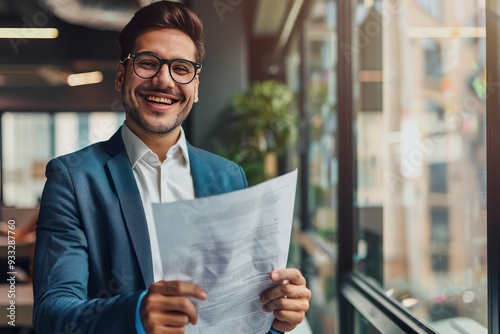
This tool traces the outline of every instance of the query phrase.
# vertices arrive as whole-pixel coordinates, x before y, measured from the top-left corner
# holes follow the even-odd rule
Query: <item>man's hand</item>
[[[260,299],[266,312],[273,312],[275,319],[272,326],[276,330],[284,332],[293,330],[297,325],[303,321],[306,312],[309,308],[309,301],[311,297],[311,292],[306,286],[306,281],[298,269],[282,269],[274,270],[270,275],[271,280],[275,282],[283,281],[283,284],[269,289],[262,293]]]
[[[184,327],[189,323],[196,324],[198,319],[196,307],[188,297],[193,297],[204,301],[207,297],[206,291],[199,286],[191,283],[179,281],[160,281],[152,284],[149,288],[141,303],[140,314],[143,325],[147,333],[184,333]]]

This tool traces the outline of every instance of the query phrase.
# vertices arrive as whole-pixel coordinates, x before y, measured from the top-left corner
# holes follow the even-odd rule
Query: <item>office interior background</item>
[[[204,21],[207,53],[200,78],[200,99],[184,126],[190,143],[212,151],[217,150],[216,134],[228,132],[232,97],[248,90],[254,83],[273,80],[283,83],[293,94],[295,102],[286,112],[295,117],[296,136],[277,159],[277,175],[298,168],[299,174],[289,265],[302,269],[313,295],[306,319],[312,333],[500,333],[499,255],[500,251],[500,160],[500,55],[500,0],[184,0]],[[24,257],[25,275],[18,277],[16,296],[16,328],[9,327],[6,315],[8,284],[1,281],[0,331],[30,332],[32,301],[29,267],[34,241],[32,225],[37,215],[37,206],[45,180],[44,171],[47,160],[110,137],[125,120],[119,93],[114,90],[114,77],[119,55],[117,34],[137,9],[151,0],[0,0],[0,112],[1,218],[4,232],[9,220],[15,220],[19,233],[16,248],[18,258]],[[2,275],[7,272],[7,245],[5,236],[1,239]],[[244,150],[243,144],[235,142],[237,149]],[[18,32],[2,28],[22,28]]]

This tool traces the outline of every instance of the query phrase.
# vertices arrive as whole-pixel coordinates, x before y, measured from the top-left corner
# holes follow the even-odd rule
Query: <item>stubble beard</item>
[[[185,105],[182,109],[177,112],[174,122],[169,124],[165,124],[162,122],[158,122],[158,124],[153,124],[145,119],[140,110],[139,106],[133,104],[132,101],[127,101],[123,93],[122,96],[122,102],[125,108],[127,118],[129,118],[143,129],[148,134],[160,136],[165,135],[171,132],[180,126],[188,116],[190,112],[189,103]],[[164,116],[164,113],[156,112],[152,112],[159,117]],[[185,100],[181,100],[176,103],[182,103]]]

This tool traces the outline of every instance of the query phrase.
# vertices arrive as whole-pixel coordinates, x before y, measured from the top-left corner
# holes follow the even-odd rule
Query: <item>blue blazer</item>
[[[98,143],[74,153],[51,160],[46,169],[47,181],[41,198],[34,263],[34,303],[33,324],[37,333],[135,333],[135,309],[139,295],[154,281],[148,229],[140,195],[122,139],[120,129],[107,141]],[[247,187],[247,180],[241,167],[225,159],[187,144],[196,197],[215,195]]]

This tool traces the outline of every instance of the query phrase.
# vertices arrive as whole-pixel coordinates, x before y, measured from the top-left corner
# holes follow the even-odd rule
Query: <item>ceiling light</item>
[[[295,1],[289,13],[284,25],[278,42],[280,47],[284,47],[288,41],[290,35],[292,31],[297,18],[300,11],[304,2],[304,0],[295,0]]]
[[[54,28],[0,28],[0,38],[13,38],[36,39],[53,39],[58,37],[59,33],[58,29]]]
[[[102,82],[103,78],[103,74],[99,71],[93,71],[95,72],[90,72],[73,74],[69,75],[67,79],[67,82],[69,86],[76,86],[92,84],[96,84]]]

